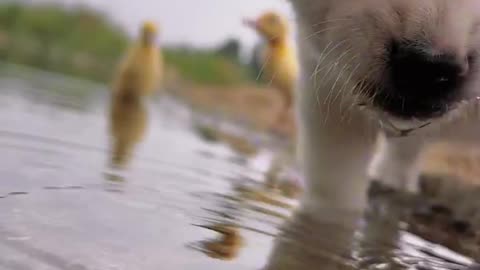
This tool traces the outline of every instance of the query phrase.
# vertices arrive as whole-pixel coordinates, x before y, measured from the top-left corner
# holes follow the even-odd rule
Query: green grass
[[[12,2],[0,4],[0,33],[7,38],[0,46],[0,60],[32,66],[43,69],[86,78],[97,81],[107,81],[111,75],[111,67],[115,65],[118,58],[123,52],[130,41],[125,33],[102,14],[90,9],[80,7],[67,9],[53,4],[35,4],[28,5]]]
[[[250,80],[251,78],[246,67],[241,65],[234,60],[227,56],[222,55],[214,51],[196,51],[185,49],[164,49],[164,55],[166,64],[176,69],[182,77],[187,78],[194,83],[203,84],[230,85],[244,83]]]
[[[80,6],[67,8],[60,5],[50,4],[23,4],[16,2],[2,2],[0,6],[0,60],[30,66],[41,69],[65,74],[105,83],[111,81],[112,71],[128,46],[132,42],[126,33],[103,14],[91,9]],[[193,83],[227,85],[236,84],[251,81],[252,77],[245,67],[238,62],[236,53],[239,45],[236,41],[228,40],[225,45],[217,50],[206,50],[171,48],[165,49],[164,54],[165,61],[169,68],[173,68],[185,80]]]

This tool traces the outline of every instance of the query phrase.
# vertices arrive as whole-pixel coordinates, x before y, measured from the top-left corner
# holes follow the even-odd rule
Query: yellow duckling
[[[262,36],[266,43],[266,45],[261,55],[262,71],[262,77],[280,91],[284,99],[287,110],[290,110],[293,104],[294,90],[298,74],[298,66],[296,54],[290,40],[289,36],[290,32],[288,22],[281,16],[273,12],[267,12],[255,20],[245,20],[245,24],[253,28]]]
[[[262,75],[264,79],[278,89],[284,99],[285,109],[281,114],[277,123],[273,126],[273,130],[280,131],[293,139],[296,135],[296,131],[293,113],[293,109],[295,94],[295,86],[299,72],[298,62],[297,57],[289,37],[290,33],[289,25],[286,19],[274,12],[266,12],[255,20],[245,20],[246,24],[256,30],[263,38],[266,44],[261,56],[262,70]],[[277,185],[279,174],[283,167],[287,165],[294,150],[293,148],[280,153],[275,157],[271,166],[267,174],[272,181],[270,181],[273,186]]]
[[[157,30],[155,25],[151,22],[147,22],[142,25],[139,39],[130,49],[118,68],[113,87],[116,94],[138,97],[149,95],[155,91],[159,86],[161,78],[163,66],[163,59],[159,48],[155,43],[157,36]]]
[[[129,161],[136,145],[143,139],[148,124],[147,117],[147,111],[143,102],[144,97],[154,92],[159,85],[162,66],[160,50],[155,44],[156,30],[154,24],[148,22],[143,25],[139,39],[130,50],[123,61],[120,65],[115,79],[113,85],[113,90],[110,109],[110,131],[112,138],[111,163],[116,167],[124,167]]]

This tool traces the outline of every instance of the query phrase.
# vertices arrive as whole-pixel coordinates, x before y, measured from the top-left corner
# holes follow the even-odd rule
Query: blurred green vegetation
[[[25,5],[18,3],[2,3],[0,7],[0,59],[12,62],[86,78],[97,81],[106,81],[111,75],[111,70],[118,60],[118,56],[122,54],[129,42],[127,35],[117,26],[113,24],[102,14],[84,7],[77,7],[68,9],[52,4]]]
[[[114,68],[132,40],[120,27],[115,24],[104,14],[83,6],[67,7],[56,4],[24,4],[16,2],[5,2],[0,4],[0,60],[31,66],[42,69],[62,73],[100,82],[109,82]],[[216,50],[202,50],[190,48],[164,48],[164,57],[167,70],[176,72],[182,80],[199,84],[220,84],[224,85],[241,83],[254,81],[255,77],[247,66],[243,65],[238,61],[240,44],[235,40],[228,40]]]
[[[236,58],[213,51],[202,51],[185,48],[170,49],[172,48],[164,50],[164,57],[166,64],[175,67],[175,68],[182,78],[185,78],[192,82],[203,84],[228,85],[243,83],[251,80],[253,76],[250,76],[247,67],[239,64]]]

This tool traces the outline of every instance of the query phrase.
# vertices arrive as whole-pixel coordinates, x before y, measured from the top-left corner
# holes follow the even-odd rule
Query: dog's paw
[[[376,177],[375,178],[371,178],[370,182],[369,193],[376,193],[381,192],[383,193],[396,191],[401,192],[405,192],[415,194],[419,193],[420,189],[419,181],[417,180],[406,179],[403,177],[384,177],[380,178]]]

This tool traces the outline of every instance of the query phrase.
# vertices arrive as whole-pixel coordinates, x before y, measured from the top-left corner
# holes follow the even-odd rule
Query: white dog
[[[348,257],[358,262],[365,258],[383,269],[400,269],[388,257],[401,251],[396,248],[400,238],[397,226],[388,226],[382,221],[371,221],[364,226],[357,223],[366,204],[366,192],[371,180],[379,180],[401,189],[415,189],[417,180],[419,154],[425,144],[441,140],[457,140],[477,142],[480,138],[478,99],[480,88],[480,0],[290,0],[296,13],[299,37],[298,42],[302,78],[299,83],[296,100],[298,113],[299,137],[298,150],[307,182],[306,192],[302,206],[277,240],[266,269],[353,269]]]
[[[480,89],[480,1],[474,0],[290,0],[296,13],[299,36],[298,41],[302,76],[297,94],[298,121],[300,130],[299,151],[308,183],[303,204],[304,210],[314,212],[316,208],[324,206],[347,209],[362,208],[365,204],[365,192],[371,179],[383,181],[398,188],[415,189],[418,175],[417,162],[423,144],[443,139],[478,140],[480,135],[477,106]]]

